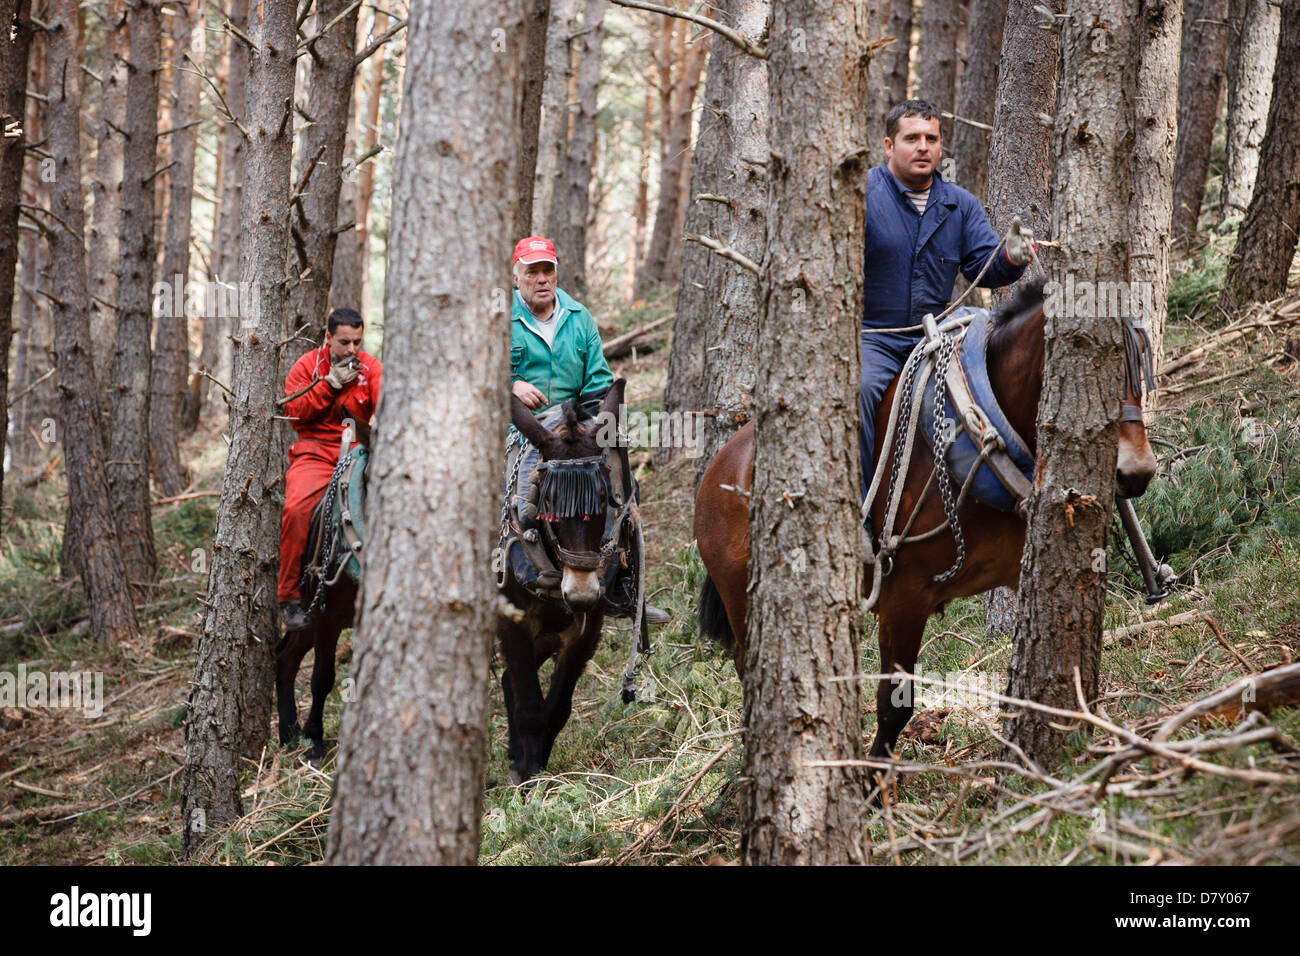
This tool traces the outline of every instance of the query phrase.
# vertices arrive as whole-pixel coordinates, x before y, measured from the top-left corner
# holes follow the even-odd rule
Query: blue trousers
[[[913,334],[896,333],[884,334],[862,334],[860,343],[861,371],[859,405],[861,428],[860,456],[862,477],[861,496],[864,501],[871,483],[875,466],[876,417],[882,398],[917,343],[924,336],[920,332]]]

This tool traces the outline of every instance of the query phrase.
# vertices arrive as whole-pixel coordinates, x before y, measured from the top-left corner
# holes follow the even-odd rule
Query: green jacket
[[[582,394],[609,388],[614,380],[603,354],[603,346],[597,326],[587,309],[562,290],[556,289],[556,307],[558,311],[553,345],[548,347],[544,338],[528,324],[525,318],[532,316],[516,288],[513,294],[511,334],[511,385],[522,379],[538,389],[548,400],[547,408],[575,398]]]

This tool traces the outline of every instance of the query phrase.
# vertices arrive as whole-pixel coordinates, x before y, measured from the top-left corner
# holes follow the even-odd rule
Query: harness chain
[[[498,546],[496,558],[498,565],[496,569],[498,589],[504,587],[507,574],[506,565],[507,560],[506,549],[509,527],[510,500],[517,486],[518,477],[524,454],[519,454],[516,458],[508,479],[501,509]],[[517,444],[522,446],[527,439],[515,429],[507,441],[506,452],[508,458],[512,445]]]
[[[949,368],[959,336],[955,334],[944,334],[936,351],[936,375],[933,412],[933,430],[936,446],[934,470],[937,474],[939,489],[945,514],[955,541],[957,554],[955,562],[949,569],[933,577],[936,582],[946,581],[960,570],[965,560],[965,545],[958,514],[958,509],[946,460],[947,451],[956,437],[958,425],[948,421],[944,415],[947,391],[947,379]]]
[[[327,541],[318,542],[318,547],[325,547],[325,556],[319,564],[304,569],[304,577],[308,572],[318,574],[318,582],[311,603],[306,612],[308,616],[314,614],[324,604],[324,596],[327,589],[330,568],[335,556],[336,543],[332,528],[333,510],[338,491],[338,484],[344,471],[352,461],[353,454],[349,451],[336,465],[326,489],[322,513],[321,534]]]

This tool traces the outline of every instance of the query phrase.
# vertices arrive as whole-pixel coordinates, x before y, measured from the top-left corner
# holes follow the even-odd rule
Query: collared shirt
[[[552,309],[545,319],[539,318],[530,309],[526,309],[522,317],[525,322],[544,339],[549,347],[553,344],[557,323],[557,308],[553,300]]]
[[[599,331],[588,310],[561,289],[555,292],[554,327],[550,340],[535,326],[535,318],[515,288],[513,295],[511,332],[511,383],[525,381],[537,388],[547,399],[547,408],[589,393],[609,388],[613,383],[613,377],[605,360]]]

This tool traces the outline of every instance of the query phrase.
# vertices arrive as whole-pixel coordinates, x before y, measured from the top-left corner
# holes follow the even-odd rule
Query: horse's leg
[[[499,625],[502,653],[505,660],[506,676],[503,680],[503,689],[508,682],[509,690],[506,695],[508,727],[512,745],[510,778],[515,784],[523,783],[537,773],[542,764],[541,755],[544,732],[543,701],[537,670],[533,637],[528,629],[512,621],[502,620]]]
[[[323,723],[323,712],[326,700],[334,687],[337,640],[342,628],[337,618],[329,617],[320,622],[313,630],[316,634],[312,675],[311,680],[312,702],[308,718],[303,728],[303,733],[314,744],[305,755],[308,760],[322,759],[325,755]]]
[[[908,673],[913,673],[924,629],[932,608],[925,606],[924,598],[907,588],[906,598],[900,599],[901,587],[881,596],[878,629],[881,674],[889,674],[900,668]],[[870,751],[870,757],[887,757],[893,753],[898,736],[913,714],[913,682],[885,679],[879,682],[877,693],[877,732]]]
[[[300,736],[300,728],[298,724],[294,688],[296,677],[305,654],[312,647],[314,627],[304,631],[287,633],[281,640],[276,649],[276,683],[279,738],[282,745],[292,744]]]
[[[586,613],[583,629],[576,637],[566,643],[560,652],[553,670],[544,706],[545,729],[540,770],[547,766],[555,739],[570,717],[573,697],[577,682],[595,653],[600,639],[604,615],[602,609]]]

